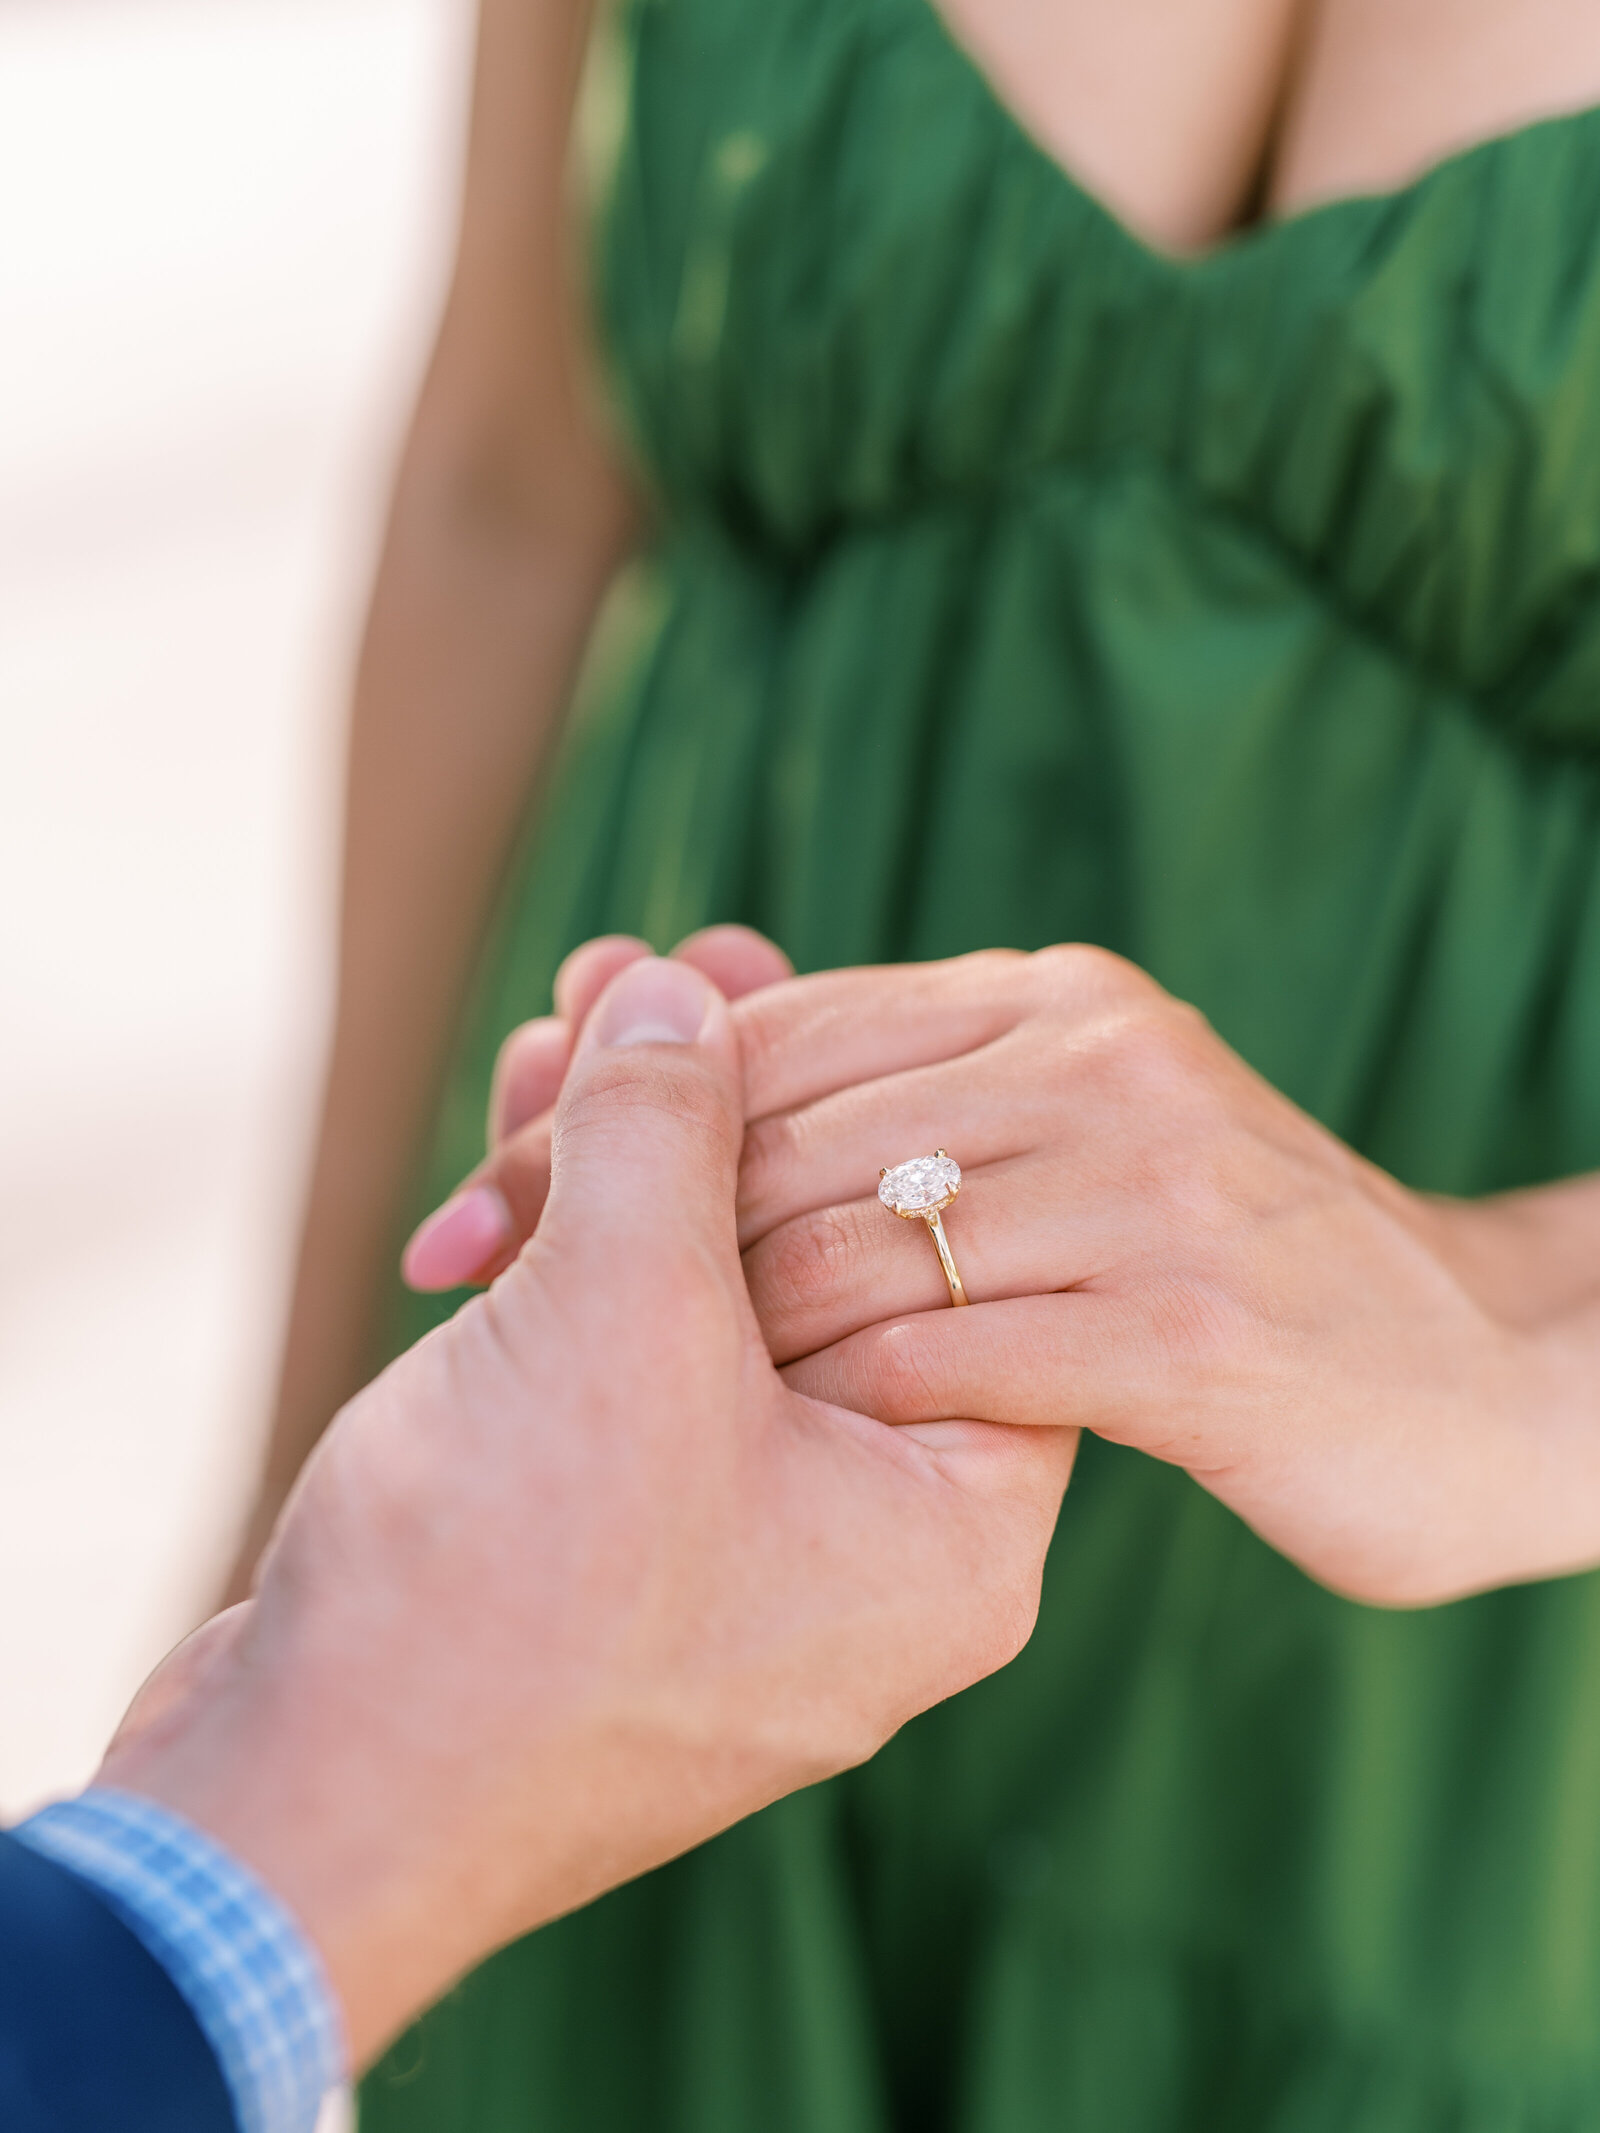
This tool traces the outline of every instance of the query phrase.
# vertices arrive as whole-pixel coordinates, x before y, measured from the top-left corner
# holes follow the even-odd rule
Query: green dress
[[[562,771],[493,943],[431,1182],[442,1188],[474,1160],[495,1040],[546,1002],[563,951],[613,927],[666,943],[704,921],[741,917],[776,935],[803,968],[1086,938],[1136,958],[1304,1107],[1415,1186],[1469,1193],[1600,1165],[1600,114],[1553,121],[1462,155],[1398,195],[1338,203],[1180,264],[1141,245],[1028,140],[922,0],[634,0],[618,20],[597,106],[612,128],[597,273],[618,395],[661,500],[660,535],[617,584],[595,635]],[[363,2133],[1577,2133],[1600,2127],[1600,1577],[1577,1577],[1412,1614],[1341,1602],[1278,1557],[1180,1472],[1091,1442],[1067,1498],[1033,1643],[1006,1672],[908,1727],[866,1768],[791,1801],[494,1959],[400,2042],[364,2089]]]

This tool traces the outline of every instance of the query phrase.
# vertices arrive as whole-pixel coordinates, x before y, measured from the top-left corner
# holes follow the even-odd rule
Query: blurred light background
[[[448,246],[470,24],[465,0],[0,0],[0,1814],[84,1780],[138,1680],[200,1613],[221,1572],[262,1438],[326,1004],[340,718],[389,462],[437,301]]]

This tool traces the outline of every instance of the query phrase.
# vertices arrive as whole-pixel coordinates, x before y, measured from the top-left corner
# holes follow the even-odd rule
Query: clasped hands
[[[101,1781],[153,1798],[208,1831],[288,1901],[324,1958],[356,2064],[486,1950],[685,1848],[792,1788],[866,1757],[908,1717],[1007,1661],[1031,1631],[1048,1542],[1081,1428],[1181,1466],[1316,1578],[1373,1602],[1416,1605],[1600,1560],[1598,1186],[1589,1179],[1474,1204],[1420,1198],[1359,1159],[1249,1071],[1192,1012],[1116,957],[1077,948],[794,979],[770,943],[723,927],[658,963],[631,940],[591,942],[560,973],[556,1013],[509,1038],[495,1079],[488,1160],[407,1251],[417,1285],[493,1284],[356,1397],[327,1430],[280,1520],[249,1600],[211,1622],[157,1671],[110,1748]],[[952,1311],[928,1240],[877,1204],[878,1168],[943,1144],[965,1171],[947,1226],[974,1307]]]
[[[318,1444],[276,1526],[248,1599],[210,1621],[155,1672],[112,1742],[99,1782],[154,1800],[207,1832],[284,1899],[323,1957],[355,2066],[490,1949],[676,1854],[789,1791],[865,1759],[907,1718],[1003,1665],[1027,1640],[1073,1447],[1068,1433],[943,1420],[901,1431],[784,1386],[764,1347],[741,1268],[734,1214],[740,1144],[740,1045],[721,991],[684,964],[588,965],[581,1035],[562,1044],[555,1169],[534,1237],[492,1288],[403,1355],[341,1411]]]
[[[1600,1219],[1588,1181],[1474,1203],[1416,1195],[1361,1159],[1256,1076],[1194,1013],[1120,958],[1089,948],[986,952],[943,963],[793,977],[776,948],[740,928],[714,928],[677,949],[729,997],[742,1056],[746,1125],[737,1193],[745,1279],[769,1350],[793,1390],[883,1420],[914,1427],[963,1419],[1030,1427],[1085,1429],[1186,1469],[1268,1541],[1334,1590],[1381,1605],[1419,1605],[1600,1560],[1595,1278]],[[488,1160],[408,1247],[406,1275],[419,1288],[493,1279],[537,1232],[550,1177],[551,1113],[577,1034],[608,980],[648,949],[611,937],[578,949],[559,974],[555,1013],[508,1038],[495,1077]],[[974,1309],[950,1312],[938,1263],[918,1225],[893,1220],[874,1198],[878,1169],[940,1146],[959,1159],[965,1183],[946,1222]]]

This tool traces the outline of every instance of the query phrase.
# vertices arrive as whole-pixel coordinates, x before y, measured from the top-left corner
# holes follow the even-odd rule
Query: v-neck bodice
[[[1469,150],[1395,194],[1346,200],[1255,229],[1199,260],[1160,255],[1117,221],[1024,133],[924,0],[865,0],[819,9],[809,0],[705,0],[642,10],[626,90],[629,113],[606,212],[604,300],[618,375],[648,458],[678,512],[714,514],[738,536],[788,562],[813,557],[839,529],[998,499],[1136,461],[1184,493],[1187,510],[1242,525],[1386,647],[1531,731],[1600,744],[1600,327],[1600,112],[1554,120]]]

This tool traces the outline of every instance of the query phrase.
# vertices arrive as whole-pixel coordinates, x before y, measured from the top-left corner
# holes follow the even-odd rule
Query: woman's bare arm
[[[575,231],[567,197],[567,144],[589,13],[588,0],[483,0],[461,231],[453,283],[400,468],[357,677],[349,742],[337,1017],[266,1473],[233,1581],[239,1591],[283,1497],[319,1432],[370,1372],[376,1304],[410,1163],[434,1102],[449,1035],[504,863],[553,732],[598,598],[630,536],[635,507],[595,411]]]

